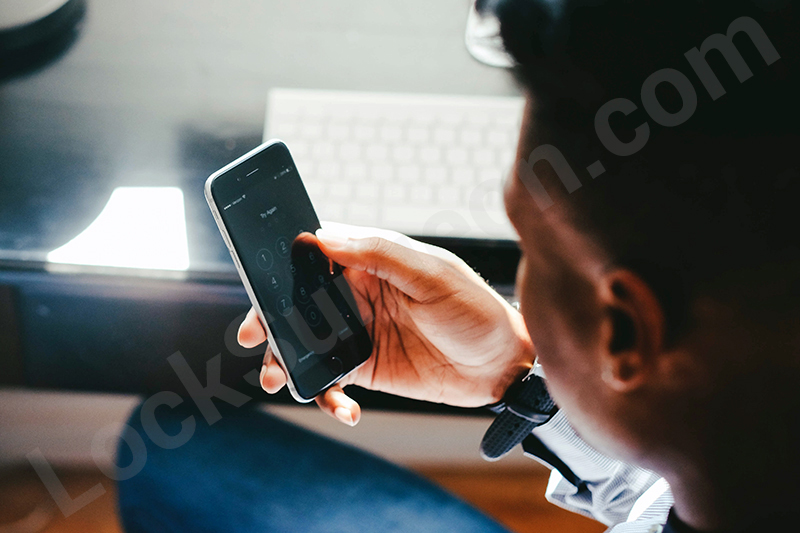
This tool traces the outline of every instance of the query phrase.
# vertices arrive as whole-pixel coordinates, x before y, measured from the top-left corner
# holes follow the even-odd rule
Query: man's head
[[[800,320],[797,298],[800,294],[800,212],[793,204],[800,195],[798,112],[800,41],[792,2],[606,1],[501,0],[485,3],[499,15],[505,46],[518,61],[517,74],[530,97],[515,171],[506,188],[506,205],[520,236],[524,259],[517,279],[523,310],[554,395],[578,431],[602,451],[664,471],[694,463],[745,423],[780,420],[780,440],[797,445],[800,425],[784,423],[800,406]],[[778,410],[773,419],[763,413]]]

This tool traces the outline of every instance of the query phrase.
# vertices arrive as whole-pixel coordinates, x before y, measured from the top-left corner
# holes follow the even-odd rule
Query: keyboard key
[[[303,141],[295,141],[291,143],[287,142],[287,147],[289,147],[291,153],[294,158],[301,158],[310,155],[311,151],[310,146],[307,142]]]
[[[455,130],[451,128],[440,128],[442,127],[434,129],[434,142],[435,142],[441,145],[445,145],[449,146],[455,143],[456,137]]]
[[[404,145],[398,145],[392,148],[392,155],[394,160],[399,163],[406,163],[412,161],[414,158],[414,154],[415,150],[412,146]]]
[[[327,117],[333,122],[349,124],[353,123],[358,114],[352,107],[339,105],[329,105],[326,113]]]
[[[379,212],[377,204],[362,204],[352,203],[348,205],[346,212],[347,221],[352,224],[374,226],[378,221]]]
[[[442,207],[459,207],[462,203],[462,192],[461,188],[453,186],[443,186],[438,188],[436,195],[436,203]]]
[[[316,209],[321,220],[340,222],[344,222],[344,212],[342,204],[335,203],[327,199],[327,200],[317,205]]]
[[[452,148],[447,151],[446,158],[448,163],[453,166],[462,165],[466,164],[468,159],[468,152],[462,148]]]
[[[351,137],[351,131],[349,126],[345,124],[339,123],[333,123],[328,125],[326,135],[329,139],[337,141],[348,141]]]
[[[297,137],[299,133],[299,124],[294,122],[282,122],[281,125],[280,130],[275,133],[277,137],[285,140],[290,138]]]
[[[379,199],[380,186],[375,183],[364,183],[356,186],[356,197],[362,200],[375,200]]]
[[[394,178],[394,167],[391,165],[385,164],[373,165],[369,171],[369,175],[370,179],[381,182],[388,182]]]
[[[294,158],[295,165],[298,171],[303,179],[314,178],[316,177],[316,173],[317,167],[311,159],[299,158]]]
[[[329,142],[318,142],[313,145],[312,150],[312,157],[318,160],[325,160],[333,158],[335,153],[335,149],[333,144]]]
[[[487,149],[478,149],[472,152],[473,158],[473,162],[480,166],[486,166],[491,165],[495,163],[495,155],[493,150]]]
[[[367,172],[367,168],[364,164],[358,163],[351,163],[344,166],[344,179],[348,181],[355,182],[362,182],[368,178]]]
[[[408,119],[409,114],[407,109],[404,109],[396,107],[383,107],[380,114],[380,118],[384,120],[388,125],[397,126]]]
[[[499,150],[498,159],[501,165],[511,167],[514,163],[515,158],[516,154],[516,150],[511,148]]]
[[[318,179],[314,179],[312,180],[304,180],[304,184],[306,189],[308,193],[311,197],[318,197],[320,198],[326,194],[327,187],[326,186],[326,182]]]
[[[515,239],[516,235],[504,212],[479,209],[474,213],[468,208],[463,207],[455,208],[443,208],[439,206],[386,206],[381,212],[381,221],[382,225],[410,235],[434,235],[460,237]]]
[[[474,169],[470,167],[467,166],[463,167],[458,167],[453,170],[451,176],[451,181],[456,184],[461,185],[468,185],[476,183],[476,173]]]
[[[424,185],[418,185],[412,187],[410,191],[410,195],[409,200],[414,204],[429,204],[433,199],[433,187]]]
[[[491,116],[487,112],[476,110],[471,110],[467,115],[467,122],[474,125],[483,126],[488,125],[491,121]]]
[[[460,142],[465,146],[478,146],[482,144],[482,135],[479,130],[471,129],[463,129],[460,133]]]
[[[460,110],[441,110],[437,113],[437,117],[440,122],[448,126],[457,126],[462,122],[463,118],[463,111],[459,109]]]
[[[384,145],[368,145],[365,149],[365,155],[368,160],[377,162],[384,161],[388,158],[389,152],[388,148]]]
[[[449,210],[436,206],[421,207],[417,206],[387,206],[382,211],[381,215],[383,225],[411,235],[429,235],[434,234],[447,236],[462,237],[466,236],[470,233],[471,227],[468,209]]]
[[[509,147],[512,143],[511,137],[507,131],[494,129],[495,130],[490,130],[487,134],[487,143],[489,146],[493,146],[501,148],[505,148]]]
[[[494,211],[498,211],[504,209],[504,204],[502,195],[502,191],[499,187],[493,190],[484,192],[484,205],[490,210]]]
[[[395,183],[396,184],[388,184],[383,187],[383,199],[386,204],[402,204],[406,199],[407,187],[403,185]]]
[[[513,115],[505,115],[497,114],[493,119],[494,124],[502,128],[508,128],[519,129],[520,121],[521,117]]]
[[[467,204],[470,210],[473,214],[473,219],[477,222],[483,222],[485,226],[495,222],[502,222],[506,220],[501,185],[499,180],[485,182],[474,188],[469,194],[467,200]]]
[[[383,126],[380,131],[380,140],[391,143],[400,141],[402,138],[402,129],[398,126]]]
[[[300,126],[300,134],[304,139],[309,140],[316,140],[322,138],[323,134],[323,129],[321,124],[316,123],[305,123]]]
[[[366,125],[374,126],[375,123],[382,117],[384,109],[380,109],[379,106],[372,105],[368,105],[361,108],[355,118],[360,122]]]
[[[421,176],[421,170],[419,166],[413,165],[406,165],[399,168],[397,174],[399,180],[404,183],[413,183],[419,181]]]
[[[427,165],[439,163],[441,159],[441,149],[437,147],[432,146],[421,147],[419,153],[421,162]]]
[[[415,125],[427,127],[431,125],[436,119],[433,113],[430,113],[427,109],[423,112],[414,112],[408,119]]]
[[[319,180],[323,180],[329,182],[339,179],[341,175],[341,168],[339,164],[340,163],[327,161],[320,163],[317,167],[316,176]]]
[[[419,127],[410,127],[407,132],[407,137],[410,142],[418,144],[428,143],[430,139],[430,133],[427,128]]]
[[[350,198],[352,196],[353,188],[350,183],[340,181],[340,182],[329,183],[328,194],[332,198],[342,200]]]
[[[424,177],[424,182],[431,184],[441,184],[447,182],[448,175],[447,168],[443,166],[430,166],[425,168]]]
[[[315,119],[319,119],[325,116],[326,112],[325,106],[317,103],[313,103],[303,107],[302,114],[306,117]]]
[[[373,126],[369,126],[361,124],[354,127],[354,140],[361,142],[367,142],[374,141],[377,135],[377,129]]]
[[[489,168],[485,168],[478,171],[478,182],[481,183],[485,181],[490,180],[494,181],[497,180],[501,184],[504,177],[505,177],[501,169],[494,167]]]
[[[362,150],[360,145],[352,142],[348,142],[344,143],[340,146],[339,153],[340,158],[345,161],[351,161],[359,159],[361,155]]]

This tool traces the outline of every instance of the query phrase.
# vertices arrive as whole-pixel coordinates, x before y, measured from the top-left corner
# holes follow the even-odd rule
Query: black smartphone
[[[211,175],[205,185],[206,198],[252,303],[265,327],[272,350],[288,377],[288,387],[293,397],[300,402],[308,402],[366,361],[372,350],[372,344],[350,288],[339,267],[320,251],[314,234],[320,223],[286,145],[277,139],[267,142]]]

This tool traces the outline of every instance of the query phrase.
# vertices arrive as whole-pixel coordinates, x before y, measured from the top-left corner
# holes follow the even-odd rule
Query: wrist
[[[511,385],[520,381],[530,372],[536,359],[536,351],[521,314],[514,309],[509,309],[509,317],[516,340],[516,345],[511,351],[511,356],[502,362],[502,368],[498,369],[498,374],[491,392],[492,403],[500,402]]]

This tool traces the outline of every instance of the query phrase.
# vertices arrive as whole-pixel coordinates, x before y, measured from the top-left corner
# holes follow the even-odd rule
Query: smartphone
[[[281,140],[270,140],[211,175],[205,184],[205,196],[251,301],[266,331],[273,353],[287,375],[289,391],[299,402],[308,402],[366,361],[372,351],[372,342],[341,268],[322,253],[314,235],[320,223],[287,147]]]

